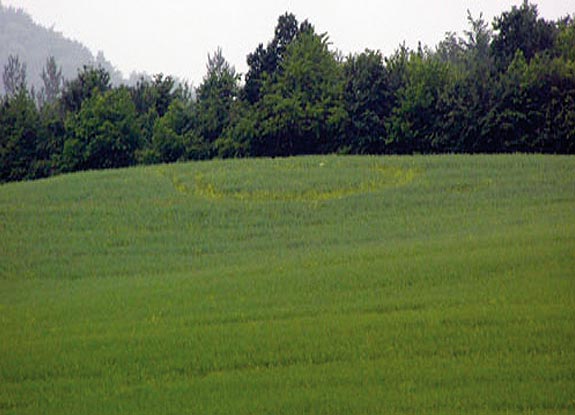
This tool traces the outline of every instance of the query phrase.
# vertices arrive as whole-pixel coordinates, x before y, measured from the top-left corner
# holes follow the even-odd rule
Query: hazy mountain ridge
[[[122,74],[107,60],[101,52],[95,57],[89,49],[80,42],[66,38],[62,33],[56,31],[52,28],[46,28],[34,22],[31,16],[21,9],[5,6],[0,3],[0,71],[4,67],[10,55],[16,55],[26,64],[28,87],[34,86],[37,90],[42,87],[41,73],[49,56],[54,56],[58,65],[62,68],[62,72],[65,79],[74,79],[77,75],[78,69],[85,65],[92,65],[101,66],[110,72],[113,83],[118,84],[122,82]],[[0,93],[4,93],[3,81],[0,76]]]

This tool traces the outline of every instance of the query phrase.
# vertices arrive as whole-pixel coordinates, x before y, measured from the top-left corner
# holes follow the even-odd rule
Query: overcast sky
[[[362,51],[366,48],[381,50],[387,56],[404,40],[409,47],[415,47],[420,39],[424,45],[435,46],[448,30],[460,33],[467,28],[466,9],[475,17],[482,11],[487,21],[516,5],[521,5],[522,0],[400,0],[394,1],[372,0],[249,0],[237,1],[211,0],[205,1],[175,0],[1,0],[2,4],[23,8],[38,22],[86,45],[94,54],[101,50],[110,61],[127,76],[133,71],[170,74],[190,80],[197,86],[204,75],[208,55],[220,45],[227,60],[243,73],[247,70],[246,57],[260,43],[266,43],[271,39],[278,16],[288,11],[294,13],[300,21],[309,19],[318,32],[327,32],[334,46],[345,54]],[[555,19],[575,12],[575,0],[532,0],[538,7],[540,15],[548,19]]]

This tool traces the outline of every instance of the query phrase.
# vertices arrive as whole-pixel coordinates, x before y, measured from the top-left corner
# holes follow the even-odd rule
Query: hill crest
[[[47,28],[35,22],[31,16],[24,10],[4,5],[0,1],[0,71],[2,71],[7,62],[10,55],[17,55],[26,65],[28,86],[38,89],[42,86],[41,74],[48,57],[54,56],[58,65],[62,67],[62,73],[65,79],[72,79],[76,77],[78,69],[85,65],[101,66],[111,74],[112,82],[117,85],[123,81],[122,74],[105,58],[103,53],[99,52],[96,56],[81,42],[67,38],[53,27]],[[0,94],[4,93],[3,81],[0,76]]]

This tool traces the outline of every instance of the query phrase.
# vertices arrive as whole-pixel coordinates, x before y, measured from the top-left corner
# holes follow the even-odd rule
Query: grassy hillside
[[[393,414],[437,413],[446,414],[568,414],[575,410],[575,157],[511,156],[359,157],[313,157],[266,160],[231,160],[84,173],[0,186],[0,414]]]

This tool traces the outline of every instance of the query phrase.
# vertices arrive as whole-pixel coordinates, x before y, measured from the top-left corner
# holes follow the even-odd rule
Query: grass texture
[[[311,157],[215,161],[81,173],[0,186],[0,414],[59,414],[570,414],[575,413],[575,157],[528,155],[470,156],[447,155],[403,157]]]

